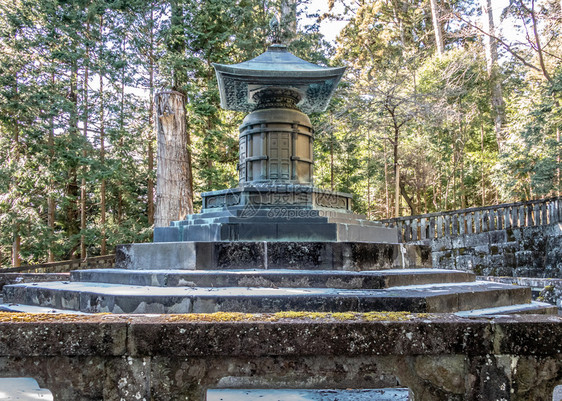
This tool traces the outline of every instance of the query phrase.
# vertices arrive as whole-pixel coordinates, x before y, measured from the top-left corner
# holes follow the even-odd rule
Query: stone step
[[[266,390],[262,389],[216,389],[208,390],[206,400],[209,401],[318,401],[407,401],[409,398],[409,390],[404,388],[393,388],[389,389],[367,389],[357,390],[349,389],[343,390],[299,389],[270,389]]]
[[[28,377],[18,377],[16,378],[0,378],[0,400],[7,401],[13,401],[18,400],[22,401],[53,400],[53,394],[49,390],[41,388],[35,379]]]
[[[343,215],[331,216],[327,211],[325,216],[321,215],[311,215],[305,209],[304,213],[300,211],[289,211],[285,214],[281,213],[278,215],[269,213],[269,214],[248,217],[226,216],[206,216],[194,217],[180,222],[176,222],[175,226],[183,226],[213,224],[277,224],[281,223],[306,224],[321,224],[332,223],[351,224],[368,227],[385,227],[379,222],[355,218],[354,215]]]
[[[485,316],[510,315],[513,314],[539,314],[558,315],[558,308],[550,304],[541,302],[534,301],[528,304],[520,304],[501,307],[481,309],[476,310],[456,312],[455,315],[467,318],[477,318]],[[62,314],[85,315],[90,315],[91,313],[77,311],[65,309],[60,309],[38,306],[10,303],[12,304],[0,304],[0,312],[15,312],[37,314]]]
[[[558,315],[558,308],[554,305],[542,302],[534,301],[527,304],[520,304],[505,306],[481,309],[477,309],[466,311],[457,312],[456,315],[463,317],[471,317],[494,316],[499,315],[522,314],[545,314]]]
[[[454,283],[395,287],[376,290],[357,290],[325,288],[274,288],[252,287],[210,288],[137,286],[113,284],[68,282],[39,283],[4,286],[4,303],[18,303],[87,312],[134,313],[210,313],[219,311],[232,312],[262,313],[286,311],[336,312],[355,311],[359,312],[376,311],[400,311],[441,313],[527,303],[531,303],[531,293],[529,288],[486,282]]]
[[[175,270],[143,270],[111,269],[93,269],[91,270],[79,270],[71,272],[71,281],[78,282],[93,282],[144,286],[181,287],[277,287],[359,289],[379,289],[399,286],[438,283],[454,283],[475,281],[475,275],[466,272],[440,269],[399,269],[357,272],[353,271],[295,270],[282,269],[270,270],[233,270],[211,271],[199,270],[195,271]]]
[[[58,309],[50,307],[39,306],[35,305],[29,305],[14,303],[0,303],[0,312],[10,312],[38,314],[61,314],[84,315],[90,315],[90,313],[82,312],[74,310],[64,309]]]

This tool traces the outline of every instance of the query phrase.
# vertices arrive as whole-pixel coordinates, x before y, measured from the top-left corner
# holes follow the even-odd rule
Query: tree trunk
[[[21,264],[21,260],[20,255],[21,247],[20,226],[17,220],[17,209],[13,224],[14,231],[13,232],[12,255],[12,267],[19,267]],[[16,115],[15,117],[14,126],[14,141],[13,154],[12,159],[17,163],[20,156],[20,143],[19,145],[20,134],[19,129],[20,131],[19,122]],[[15,81],[15,93],[16,101],[19,97],[18,77],[16,72]],[[13,180],[12,185],[16,186],[18,181]]]
[[[120,96],[120,110],[119,125],[120,129],[119,140],[119,148],[120,152],[123,152],[124,142],[124,114],[125,92],[125,65],[121,69]],[[117,221],[119,225],[123,219],[123,185],[122,180],[119,179],[117,182]],[[126,37],[123,37],[122,43],[121,56],[124,61],[126,58]]]
[[[55,213],[55,202],[54,195],[55,191],[53,178],[52,177],[49,181],[48,209],[47,216],[48,225],[51,237],[51,244],[48,251],[48,255],[47,262],[54,262],[54,255],[52,247],[54,242],[53,235],[54,235]],[[54,143],[54,118],[51,114],[50,121],[50,128],[48,140],[49,156],[49,168],[51,171],[55,154]],[[55,76],[54,71],[51,76],[51,82],[54,89],[55,81]]]
[[[498,61],[497,42],[495,38],[495,27],[492,8],[492,0],[481,0],[483,29],[487,34],[484,35],[484,40],[488,74],[491,88],[491,102],[493,113],[496,140],[498,148],[501,152],[504,140],[502,131],[505,121],[505,104],[503,98],[501,83],[498,71]]]
[[[330,143],[330,176],[331,190],[334,191],[334,160],[333,143],[334,139],[333,136],[333,132],[331,132]]]
[[[480,206],[485,206],[485,198],[486,194],[485,185],[485,167],[484,162],[485,164],[484,145],[484,127],[482,123],[481,124],[481,160],[482,164],[481,173],[481,183],[482,201],[482,205]]]
[[[79,190],[77,180],[77,172],[76,167],[72,166],[69,170],[68,175],[68,181],[65,190],[65,198],[70,200],[67,205],[65,215],[68,225],[67,232],[67,236],[71,237],[75,235],[79,232],[78,219],[78,212],[76,200],[79,196]],[[79,244],[73,244],[71,252],[67,256],[68,259],[74,259],[74,253]]]
[[[65,216],[66,216],[68,228],[67,229],[67,234],[70,238],[79,232],[78,217],[78,206],[76,201],[79,197],[79,190],[77,180],[77,169],[75,165],[71,165],[69,169],[65,195],[66,199],[71,199],[67,203]],[[69,130],[72,136],[79,135],[78,122],[78,98],[77,94],[78,68],[77,62],[73,60],[71,67],[70,89],[69,98],[72,103],[72,107],[70,111],[69,124]],[[70,259],[74,257],[75,250],[79,243],[77,245],[73,244],[73,247],[67,257]]]
[[[560,127],[556,127],[556,143],[558,146],[556,153],[556,196],[560,196]],[[562,3],[561,1],[560,7],[562,10]]]
[[[543,50],[541,42],[540,35],[538,31],[538,23],[535,11],[535,0],[531,0],[531,8],[529,9],[522,0],[519,0],[519,4],[523,10],[528,13],[531,19],[532,24],[533,34],[535,41],[533,42],[527,33],[527,39],[531,45],[531,46],[536,52],[539,60],[540,70],[545,78],[550,82],[552,81],[552,78],[547,70],[544,58]]]
[[[388,167],[387,152],[386,141],[383,142],[384,162],[384,169],[385,191],[385,218],[390,218],[390,200],[389,196],[388,177]]]
[[[367,178],[367,218],[370,219],[371,217],[371,183],[370,164],[371,156],[370,135],[370,131],[367,131],[367,164],[366,168]]]
[[[12,267],[20,267],[21,265],[20,250],[21,252],[21,238],[19,234],[19,224],[15,224],[14,230],[15,232],[14,238],[12,246]]]
[[[154,151],[153,147],[154,119],[154,52],[154,4],[151,4],[150,19],[150,38],[149,61],[149,79],[150,101],[149,124],[148,153],[148,180],[147,184],[148,200],[148,224],[152,226],[154,223],[154,184],[152,176],[154,168]]]
[[[433,25],[437,51],[438,55],[442,55],[444,52],[444,44],[442,31],[439,10],[437,0],[430,0],[432,16]]]
[[[187,72],[181,61],[185,58],[187,46],[185,32],[186,26],[184,22],[184,14],[183,1],[179,0],[170,0],[171,16],[171,25],[170,30],[172,33],[169,38],[167,45],[170,53],[175,55],[176,59],[172,67],[172,89],[186,95],[186,86],[188,81]]]
[[[82,260],[87,258],[85,238],[86,224],[86,170],[86,166],[82,166],[82,175],[80,197],[80,229],[81,233],[80,238],[80,256]],[[83,91],[84,89],[84,109],[83,132],[85,142],[88,142],[88,106],[89,108],[88,99],[88,90],[89,68],[88,64],[89,62],[89,49],[87,45],[86,49]],[[82,156],[85,161],[87,155],[85,147],[82,151]],[[87,23],[86,30],[86,36],[89,32],[89,23]]]
[[[399,165],[395,164],[394,168],[395,174],[395,216],[393,217],[400,217],[400,176]]]
[[[105,169],[105,125],[104,118],[105,120],[104,97],[104,85],[102,68],[101,67],[99,72],[100,110],[100,165],[103,172]],[[107,255],[106,221],[106,183],[105,174],[101,181],[100,196],[101,232],[101,255]],[[100,36],[103,37],[103,15],[100,18]],[[103,52],[103,39],[102,41],[99,58],[101,63]]]
[[[399,128],[395,121],[394,128],[394,140],[392,144],[393,146],[393,155],[395,186],[395,217],[400,217],[400,182],[399,159],[398,161],[399,154],[398,150],[399,142]]]
[[[418,210],[415,205],[414,200],[407,194],[404,183],[403,182],[398,182],[400,192],[402,196],[406,201],[407,204],[410,209],[410,215],[414,215],[418,214]]]
[[[187,214],[193,213],[193,194],[190,186],[191,178],[191,167],[189,161],[186,125],[185,96],[175,91],[165,91],[157,94],[155,98],[156,110],[155,120],[156,124],[156,133],[158,145],[157,150],[157,174],[156,197],[155,226],[160,227],[168,226],[170,222],[184,219]]]
[[[280,22],[281,28],[281,42],[287,44],[288,44],[296,37],[297,33],[297,0],[281,0],[281,4],[280,8],[281,12]]]
[[[452,159],[453,169],[452,183],[453,195],[453,204],[452,208],[455,209],[457,208],[457,196],[456,185],[457,163],[457,155],[456,142],[456,138],[454,135],[453,139],[452,148],[452,155],[453,161]]]

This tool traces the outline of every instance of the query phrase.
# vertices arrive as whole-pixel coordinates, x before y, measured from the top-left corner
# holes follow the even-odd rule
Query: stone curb
[[[110,356],[176,356],[189,357],[212,356],[270,356],[341,355],[345,356],[368,355],[421,355],[454,354],[476,355],[497,354],[536,355],[554,356],[562,353],[562,318],[555,316],[521,316],[469,319],[447,314],[419,315],[411,314],[409,320],[399,321],[408,317],[402,313],[372,314],[371,318],[386,320],[369,321],[361,320],[361,314],[301,314],[299,319],[280,318],[276,321],[267,321],[276,315],[213,314],[207,315],[173,315],[163,316],[99,315],[89,316],[12,314],[12,321],[8,321],[7,312],[0,315],[0,356],[52,356],[56,355],[75,356],[99,355]],[[353,320],[341,321],[347,317]]]

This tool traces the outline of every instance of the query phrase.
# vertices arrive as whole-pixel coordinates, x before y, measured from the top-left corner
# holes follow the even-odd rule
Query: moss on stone
[[[111,315],[107,313],[101,313],[89,315],[67,314],[59,313],[61,314],[33,313],[0,312],[0,322],[36,322],[77,321],[86,321],[97,320],[100,316]]]
[[[254,322],[258,321],[275,322],[283,320],[328,321],[404,321],[422,318],[427,318],[432,315],[423,313],[418,314],[407,312],[367,312],[363,313],[355,312],[342,312],[338,313],[320,312],[289,311],[262,314],[254,314],[234,312],[218,312],[210,314],[201,313],[193,314],[183,314],[169,315],[166,320],[173,322],[187,321],[200,322]]]
[[[346,322],[353,321],[405,321],[429,318],[434,315],[423,313],[397,312],[340,312],[336,313],[322,312],[288,311],[273,313],[260,313],[256,314],[235,312],[197,313],[163,315],[159,316],[169,322],[276,322],[286,320],[317,321],[327,322],[334,321]],[[110,320],[128,321],[137,316],[146,319],[144,315],[125,315],[103,313],[87,315],[67,314],[17,313],[13,312],[0,312],[0,322],[16,323],[53,322],[76,322],[99,321],[100,317],[106,321]]]

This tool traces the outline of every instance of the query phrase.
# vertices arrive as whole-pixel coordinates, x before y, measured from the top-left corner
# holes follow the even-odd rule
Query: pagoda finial
[[[280,23],[279,19],[277,15],[273,15],[273,16],[270,21],[270,32],[272,43],[273,44],[280,44],[281,42],[281,30]]]

